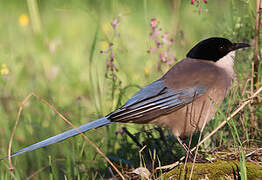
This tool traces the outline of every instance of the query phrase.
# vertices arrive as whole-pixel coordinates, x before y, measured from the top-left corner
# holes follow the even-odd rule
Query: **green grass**
[[[0,67],[5,63],[10,73],[6,76],[0,75],[0,155],[5,157],[19,106],[26,96],[33,92],[45,99],[64,115],[76,126],[96,119],[109,113],[129,98],[137,90],[161,76],[170,67],[164,64],[161,72],[156,69],[159,58],[157,53],[150,54],[146,52],[154,45],[149,36],[150,31],[150,18],[157,18],[163,31],[176,34],[171,50],[177,59],[182,59],[190,48],[199,40],[212,36],[222,36],[238,42],[246,40],[251,43],[254,36],[254,29],[255,5],[251,2],[233,0],[209,1],[207,5],[201,4],[201,7],[209,11],[199,14],[197,7],[191,5],[189,1],[181,1],[178,8],[173,6],[172,1],[120,1],[116,0],[108,1],[71,1],[32,1],[13,1],[7,2],[0,0],[0,38]],[[81,137],[75,137],[58,144],[13,158],[14,172],[8,171],[8,160],[1,162],[0,167],[0,179],[24,179],[35,174],[34,179],[78,179],[111,177],[107,162]],[[118,129],[124,126],[138,139],[140,143],[149,147],[142,153],[145,159],[150,159],[152,152],[148,149],[157,149],[157,163],[163,165],[170,163],[179,158],[183,155],[183,151],[172,137],[166,137],[173,154],[173,158],[166,157],[165,149],[161,150],[158,146],[166,146],[159,139],[160,130],[151,130],[154,126],[148,125],[114,124],[109,126],[90,131],[86,135],[99,146],[104,153],[115,159],[116,163],[126,167],[126,163],[134,167],[139,167],[139,148],[125,133],[123,136],[114,134]],[[48,107],[35,98],[31,98],[24,106],[19,125],[16,131],[13,144],[13,152],[26,146],[70,128],[66,123]],[[210,132],[224,119],[225,111],[230,103],[230,113],[240,101],[248,97],[247,93],[241,95],[246,80],[250,78],[253,49],[243,51],[238,52],[235,69],[237,74],[237,79],[221,109],[223,113],[216,116],[216,121],[212,121],[205,130],[204,134]],[[233,144],[236,146],[248,139],[261,140],[261,121],[257,129],[257,135],[253,136],[251,132],[249,109],[246,107],[241,113],[232,120],[234,131],[228,125],[211,138],[203,147],[210,149],[219,145],[222,138],[222,144],[229,147]],[[106,65],[105,60],[108,55],[99,53],[105,42],[113,42],[113,49],[115,56],[115,63],[118,69],[117,76],[121,82],[121,86],[111,79],[105,78]],[[117,28],[120,36],[114,37],[113,29],[110,25],[114,17],[119,17],[121,22]],[[25,13],[29,18],[29,23],[26,27],[19,24],[19,17]],[[262,117],[262,106],[254,105],[256,110],[255,115],[259,121]],[[39,10],[39,20],[36,13],[32,2],[37,2]],[[149,74],[145,73],[144,68],[149,68]],[[248,83],[246,92],[251,88]],[[238,135],[235,142],[232,137]],[[254,145],[261,147],[261,143]]]

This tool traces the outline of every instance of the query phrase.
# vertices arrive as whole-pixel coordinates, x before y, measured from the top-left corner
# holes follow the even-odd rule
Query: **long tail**
[[[13,157],[24,153],[30,151],[53,144],[59,142],[76,135],[80,134],[76,129],[72,129],[67,131],[66,131],[55,136],[51,137],[39,142],[27,147],[16,152],[11,155],[11,157]],[[82,133],[87,131],[91,129],[100,127],[113,123],[108,119],[105,117],[98,119],[93,121],[89,123],[87,123],[78,127],[77,127]],[[5,157],[0,159],[0,161],[7,158],[8,156]]]

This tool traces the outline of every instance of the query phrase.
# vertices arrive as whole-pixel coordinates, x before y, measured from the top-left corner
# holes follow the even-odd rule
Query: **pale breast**
[[[206,93],[195,100],[191,103],[180,109],[167,115],[158,118],[154,122],[160,126],[169,128],[173,132],[174,136],[189,136],[199,130],[209,122],[214,116],[217,111],[217,106],[221,105],[226,95],[229,88],[230,88],[233,77],[224,71],[225,70],[220,68],[216,83],[214,83],[212,87],[210,87]]]

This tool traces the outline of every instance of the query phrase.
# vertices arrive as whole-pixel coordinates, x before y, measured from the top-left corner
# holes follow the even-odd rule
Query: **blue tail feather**
[[[67,131],[66,131],[55,136],[51,137],[39,142],[27,147],[16,152],[11,155],[11,157],[13,157],[22,154],[26,152],[35,150],[36,149],[50,145],[55,143],[60,142],[66,139],[76,135],[80,134],[76,129],[72,129]],[[77,127],[82,133],[94,128],[103,127],[101,126],[107,125],[112,123],[110,120],[105,117],[104,117],[102,118],[101,118]],[[8,156],[5,157],[0,159],[0,161],[8,157]]]

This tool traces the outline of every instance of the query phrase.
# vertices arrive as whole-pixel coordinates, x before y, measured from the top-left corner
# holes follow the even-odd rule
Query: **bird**
[[[136,93],[122,106],[104,117],[98,119],[75,128],[64,132],[24,148],[12,154],[11,157],[17,156],[26,152],[31,151],[56,143],[85,132],[91,129],[97,128],[114,123],[154,124],[169,129],[178,140],[181,145],[186,149],[180,138],[190,136],[205,126],[214,116],[217,111],[217,107],[221,105],[231,86],[234,76],[234,63],[235,51],[242,48],[251,47],[246,43],[233,43],[228,39],[220,37],[212,37],[199,41],[186,55],[186,57],[177,63],[166,72],[162,77],[141,89]],[[5,156],[2,160],[9,156]]]

